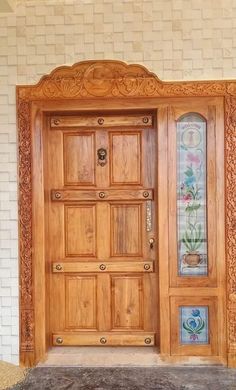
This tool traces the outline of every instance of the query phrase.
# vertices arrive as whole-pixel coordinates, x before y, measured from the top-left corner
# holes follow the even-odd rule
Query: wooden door
[[[157,338],[157,243],[155,213],[156,191],[155,175],[156,163],[155,155],[156,136],[154,116],[150,112],[137,114],[132,113],[108,115],[52,115],[47,118],[46,155],[45,163],[47,196],[46,217],[48,221],[46,255],[49,266],[48,313],[49,321],[48,332],[52,345],[155,345]]]

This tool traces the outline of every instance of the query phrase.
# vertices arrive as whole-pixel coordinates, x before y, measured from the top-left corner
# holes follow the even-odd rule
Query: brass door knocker
[[[103,167],[107,162],[107,150],[105,148],[101,148],[97,150],[98,162],[97,160],[98,164],[99,165]]]

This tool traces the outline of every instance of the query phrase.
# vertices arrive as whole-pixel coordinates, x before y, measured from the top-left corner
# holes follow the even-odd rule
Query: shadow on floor
[[[236,369],[231,369],[216,367],[174,367],[122,368],[96,368],[64,367],[36,367],[30,371],[24,382],[11,388],[11,390],[75,390],[79,389],[94,390],[147,390],[151,389],[160,390],[236,390]]]

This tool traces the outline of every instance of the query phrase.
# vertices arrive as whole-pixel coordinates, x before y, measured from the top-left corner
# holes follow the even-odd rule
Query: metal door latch
[[[98,160],[97,159],[98,165],[102,166],[102,167],[106,165],[107,161],[107,150],[105,148],[101,148],[97,150],[97,154]]]

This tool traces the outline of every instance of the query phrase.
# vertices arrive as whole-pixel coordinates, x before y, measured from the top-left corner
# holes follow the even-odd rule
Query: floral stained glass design
[[[187,114],[180,119],[177,124],[177,226],[178,248],[178,271],[180,276],[192,276],[207,275],[207,237],[206,214],[206,122],[199,114]]]
[[[189,306],[182,306],[179,308],[180,314],[180,344],[209,344],[208,325],[208,306],[202,306],[198,307],[194,306],[193,307]]]

